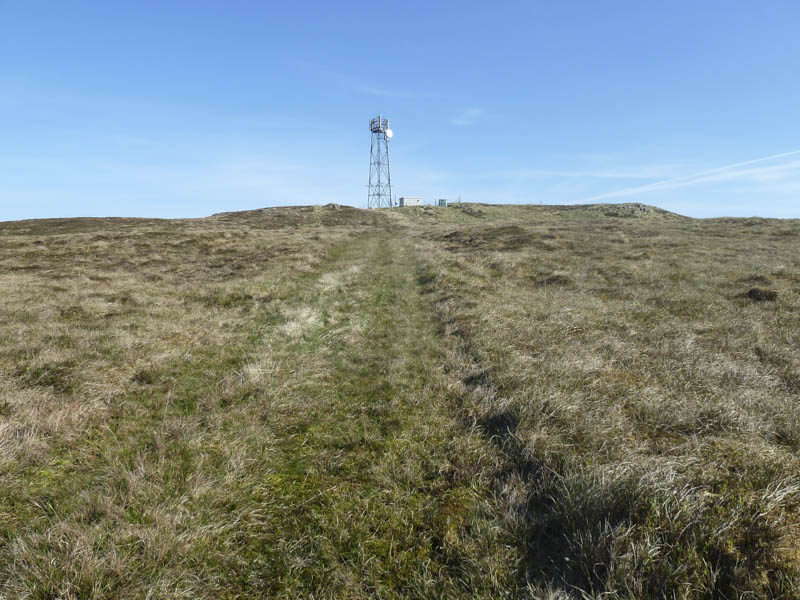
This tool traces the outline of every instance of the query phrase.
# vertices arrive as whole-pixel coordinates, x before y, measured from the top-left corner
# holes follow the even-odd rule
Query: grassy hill
[[[336,206],[263,209],[188,220],[62,219],[0,224],[0,598],[486,597],[597,598],[800,598],[800,404],[800,221],[756,219],[694,220],[644,205],[518,206],[466,204],[371,211]]]

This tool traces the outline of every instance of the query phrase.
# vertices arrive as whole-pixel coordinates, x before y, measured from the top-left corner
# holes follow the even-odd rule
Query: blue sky
[[[512,203],[645,202],[692,216],[753,215],[800,218],[800,2],[672,1],[391,2],[148,1],[0,0],[0,220],[62,216],[195,216],[264,206],[334,202],[359,206],[365,204],[369,154],[368,118],[380,112],[389,116],[395,134],[390,148],[395,194]]]

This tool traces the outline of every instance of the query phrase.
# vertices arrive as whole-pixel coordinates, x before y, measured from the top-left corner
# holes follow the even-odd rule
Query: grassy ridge
[[[152,597],[508,597],[699,598],[797,597],[800,411],[797,407],[800,261],[797,256],[798,222],[755,219],[692,220],[641,205],[549,207],[463,205],[368,212],[332,206],[227,213],[200,220],[71,219],[0,224],[0,478],[0,596],[53,598]]]

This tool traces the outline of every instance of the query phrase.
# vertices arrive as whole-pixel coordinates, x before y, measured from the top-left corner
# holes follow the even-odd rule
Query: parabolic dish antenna
[[[393,137],[393,133],[391,129],[387,129],[385,133],[387,138],[391,138]]]

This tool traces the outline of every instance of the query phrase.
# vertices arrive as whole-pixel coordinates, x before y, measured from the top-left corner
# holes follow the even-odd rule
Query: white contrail
[[[800,154],[800,150],[791,151],[732,164],[708,170],[685,176],[677,177],[664,180],[650,184],[622,189],[617,191],[600,194],[583,200],[582,202],[588,202],[605,199],[633,195],[653,191],[682,187],[702,182],[711,176],[752,164],[763,162]]]

